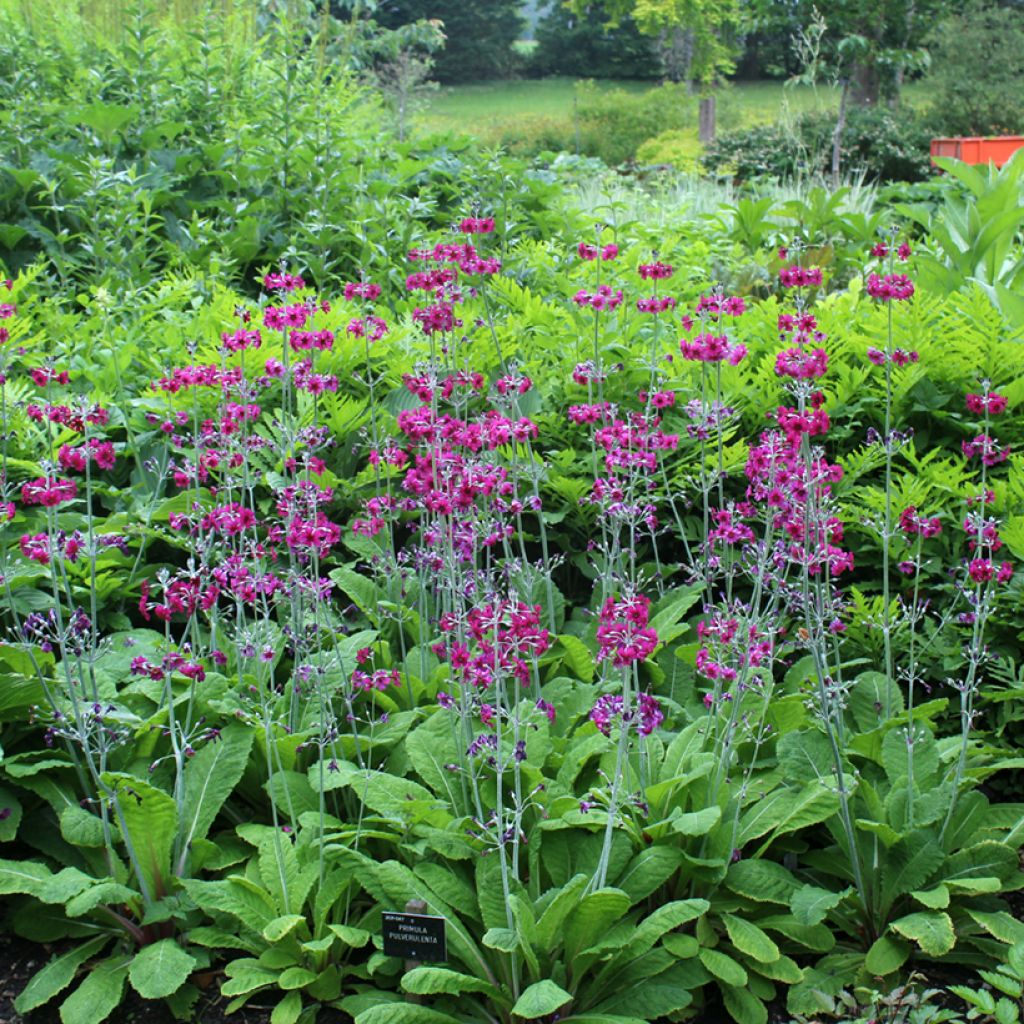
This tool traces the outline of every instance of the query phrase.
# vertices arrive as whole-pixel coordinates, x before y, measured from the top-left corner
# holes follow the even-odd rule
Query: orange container
[[[953,157],[970,164],[983,164],[992,163],[999,168],[1006,164],[1017,150],[1024,147],[1024,136],[999,136],[995,137],[961,137],[939,138],[932,140],[930,151],[933,158],[938,156]]]

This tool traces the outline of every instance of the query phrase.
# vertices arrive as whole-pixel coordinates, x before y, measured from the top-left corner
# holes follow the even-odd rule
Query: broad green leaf
[[[557,641],[563,650],[563,663],[570,674],[575,678],[587,683],[592,682],[595,670],[593,655],[584,643],[577,637],[568,634],[558,635]]]
[[[818,924],[824,920],[829,911],[837,907],[850,892],[851,889],[835,892],[811,885],[805,885],[794,894],[791,904],[791,908],[794,918],[801,923],[811,925]]]
[[[794,960],[787,956],[781,954],[778,960],[767,963],[750,964],[750,968],[768,979],[790,985],[803,981],[804,973]]]
[[[102,949],[104,945],[111,940],[111,936],[101,935],[75,946],[71,950],[52,960],[36,973],[14,1001],[14,1008],[22,1015],[44,1004],[65,989],[73,980],[79,968]]]
[[[763,1001],[751,993],[746,987],[724,984],[720,986],[726,1010],[737,1024],[766,1024],[768,1017],[767,1009]]]
[[[760,963],[770,963],[779,959],[781,954],[777,945],[762,929],[752,922],[732,914],[723,914],[722,918],[731,941],[736,948]]]
[[[531,985],[524,990],[512,1008],[512,1013],[528,1021],[553,1014],[572,999],[571,995],[552,981],[545,979]]]
[[[91,848],[103,848],[105,843],[102,819],[77,805],[68,805],[59,812],[60,831],[64,839],[73,845]]]
[[[63,1024],[98,1024],[106,1019],[120,1004],[129,968],[129,958],[121,956],[107,959],[94,966],[79,986],[61,1005],[60,1016]]]
[[[931,889],[911,891],[910,896],[917,902],[931,909],[947,909],[950,903],[950,890],[944,884],[940,884]],[[998,891],[998,880],[996,880],[997,889],[992,891]]]
[[[275,984],[280,972],[263,966],[254,958],[240,958],[228,963],[225,968],[226,981],[221,985],[221,994],[228,997],[244,995],[262,988]]]
[[[302,997],[300,992],[293,990],[285,994],[275,1007],[271,1015],[270,1024],[297,1024],[302,1012]]]
[[[615,1015],[615,1020],[620,1020],[619,1014],[629,1015],[642,1014],[644,1020],[651,1021],[657,1020],[690,1006],[693,1000],[691,991],[677,982],[665,972],[639,985],[631,985],[594,1007],[597,1012]]]
[[[710,905],[707,900],[698,898],[675,901],[660,906],[642,921],[616,958],[616,963],[621,959],[634,960],[650,950],[661,937],[674,929],[698,919],[708,912]]]
[[[566,920],[576,909],[579,902],[589,883],[589,877],[580,873],[566,883],[548,903],[536,924],[536,944],[542,952],[551,953],[562,940],[562,931]],[[633,898],[631,890],[625,886],[620,886],[625,891]]]
[[[1011,946],[1024,946],[1024,923],[1005,911],[989,912],[968,908],[967,912],[975,922],[996,939]]]
[[[740,819],[736,846],[742,847],[750,841],[770,833],[774,835],[797,830],[824,820],[832,815],[838,807],[838,798],[833,788],[815,780],[799,789],[777,789],[744,812]]]
[[[2,860],[0,864],[0,895],[9,895],[18,894],[37,895],[42,882],[53,877],[50,869],[34,861],[16,861]]]
[[[740,963],[719,950],[706,947],[702,947],[697,955],[705,968],[715,977],[729,985],[736,986],[745,986],[748,981],[747,972]]]
[[[233,724],[223,729],[218,740],[207,740],[187,763],[184,772],[184,786],[182,810],[182,850],[186,849],[191,842],[206,837],[217,814],[238,783],[247,763],[253,742],[254,730]]]
[[[491,999],[501,998],[498,990],[489,982],[446,968],[426,966],[420,966],[404,974],[401,980],[401,986],[404,991],[420,995],[459,995],[466,992],[486,993]]]
[[[750,859],[737,861],[729,867],[725,882],[726,887],[731,891],[754,901],[789,905],[794,895],[800,888],[800,883],[793,874],[780,864],[759,859]]]
[[[606,888],[592,893],[584,898],[579,904],[577,910],[568,918],[565,928],[565,946],[571,955],[581,952],[595,944],[611,925],[619,921],[630,908],[630,899],[626,893],[618,889]]]
[[[778,740],[778,755],[784,778],[789,782],[803,782],[812,783],[835,775],[835,764],[831,745],[827,737],[816,729],[787,733]]]
[[[676,815],[671,820],[671,828],[674,832],[688,836],[703,836],[708,834],[721,818],[721,807],[713,806],[693,812]]]
[[[778,914],[759,918],[758,923],[765,930],[776,931],[809,949],[820,952],[827,952],[835,946],[836,940],[834,933],[823,924],[807,925],[797,922],[791,914]]]
[[[129,972],[129,979],[133,987],[145,999],[158,999],[168,996],[179,989],[188,979],[197,964],[196,958],[187,953],[173,938],[165,938],[142,948],[133,958]]]
[[[423,1006],[403,1004],[399,1007],[391,1003],[373,1007],[356,1014],[355,1024],[398,1024],[399,1020],[403,1024],[463,1024],[459,1019],[448,1014]]]
[[[891,927],[900,934],[918,944],[922,951],[931,956],[941,956],[953,949],[957,940],[952,921],[947,913],[936,911],[918,911],[900,918],[891,923]]]
[[[642,850],[631,860],[622,873],[614,882],[615,886],[627,893],[634,904],[647,897],[670,878],[679,867],[682,857],[681,851],[667,847],[655,845]]]
[[[0,814],[5,815],[0,821],[0,842],[9,842],[15,838],[22,818],[23,810],[21,802],[10,787],[0,785]]]
[[[117,818],[126,840],[130,841],[136,861],[135,865],[144,894],[149,901],[158,898],[169,890],[171,875],[171,854],[178,827],[177,809],[174,799],[167,793],[134,776],[120,773],[104,773],[102,777],[104,784],[116,791]]]
[[[884,724],[887,718],[902,712],[905,706],[901,686],[895,681],[890,679],[883,673],[875,671],[867,671],[860,674],[849,693],[849,704],[858,728],[862,732],[868,732]]]
[[[294,966],[286,968],[278,977],[277,983],[281,989],[286,991],[295,989],[299,989],[312,984],[317,980],[317,974],[303,967]]]
[[[947,858],[935,839],[926,833],[911,834],[891,849],[882,866],[882,901],[884,907],[889,907],[898,898],[923,887]]]
[[[884,977],[897,971],[908,959],[910,952],[910,948],[908,944],[897,937],[885,933],[875,941],[869,949],[865,958],[865,965],[868,971],[873,975]]]
[[[263,938],[269,943],[278,943],[297,928],[305,924],[305,916],[294,914],[279,916],[267,924],[262,931]]]
[[[104,880],[90,887],[65,902],[65,912],[69,918],[80,917],[100,906],[116,905],[139,900],[138,892],[126,886],[111,880]]]

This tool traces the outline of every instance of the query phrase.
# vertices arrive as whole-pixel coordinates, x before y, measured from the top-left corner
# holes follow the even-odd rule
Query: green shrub
[[[781,179],[826,174],[830,171],[835,114],[811,113],[803,116],[793,125],[775,124],[761,125],[724,134],[708,147],[704,160],[705,167],[715,173],[731,172],[736,179],[744,181],[767,177]],[[842,140],[841,167],[844,174],[863,173],[870,181],[921,181],[930,174],[930,140],[935,131],[931,121],[909,109],[855,108],[849,112]]]
[[[640,93],[631,93],[621,89],[600,90],[591,82],[578,85],[576,114],[579,122],[580,150],[587,155],[598,156],[611,166],[634,159],[641,144],[668,130],[678,130],[693,127],[696,117],[696,99],[688,94],[685,86],[668,84]]]
[[[933,43],[932,64],[927,80],[933,91],[936,111],[941,112],[942,123],[948,134],[968,135],[1017,134],[1024,131],[1024,90],[1020,87],[1024,77],[1024,14],[1021,10],[975,4],[960,15],[947,20],[936,30]]]
[[[671,133],[679,134],[694,128],[696,102],[681,85],[665,85],[642,92],[632,92],[622,89],[601,89],[592,81],[578,83],[574,112],[568,116],[525,114],[502,119],[495,125],[482,131],[488,142],[500,145],[515,156],[532,156],[549,151],[564,151],[601,159],[611,167],[638,159],[644,163],[675,162],[649,153],[641,158],[639,151],[644,144]]]

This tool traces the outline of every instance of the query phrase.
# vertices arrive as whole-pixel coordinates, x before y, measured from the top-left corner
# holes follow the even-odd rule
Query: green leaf
[[[975,922],[996,939],[1011,946],[1024,945],[1024,923],[1005,911],[989,912],[976,910],[968,908],[967,912]]]
[[[230,997],[244,995],[276,983],[279,972],[261,965],[255,958],[239,958],[227,964],[225,968],[226,981],[221,985],[221,995]]]
[[[420,966],[402,975],[401,986],[404,991],[420,995],[459,995],[466,992],[473,992],[487,994],[493,999],[498,999],[500,995],[494,985],[469,975],[445,968],[425,966]]]
[[[60,811],[59,817],[61,836],[72,845],[90,848],[101,848],[105,846],[105,839],[102,820],[96,815],[77,805],[68,805]]]
[[[841,903],[852,890],[848,889],[839,892],[835,892],[808,884],[804,886],[794,894],[791,904],[791,908],[793,915],[798,922],[810,925],[818,924],[825,919],[829,911],[833,909]]]
[[[706,947],[702,947],[697,955],[705,968],[715,977],[729,985],[739,987],[747,985],[748,979],[746,970],[738,962],[719,950]]]
[[[606,932],[609,927],[620,920],[630,908],[630,900],[626,893],[617,889],[607,888],[592,893],[582,899],[574,913],[568,918],[565,929],[565,946],[570,955],[574,955],[594,945]]]
[[[698,898],[670,902],[659,907],[644,919],[622,948],[621,952],[616,958],[616,963],[620,959],[635,960],[652,948],[659,939],[668,932],[683,925],[698,919],[708,912],[710,905],[707,900]]]
[[[299,991],[289,991],[275,1007],[271,1015],[270,1024],[296,1024],[302,1012],[302,997]]]
[[[800,889],[800,883],[793,874],[781,865],[774,862],[757,859],[737,861],[729,867],[725,882],[726,888],[737,894],[756,901],[789,905],[794,895]]]
[[[133,959],[129,971],[129,979],[133,987],[145,999],[158,999],[168,996],[179,989],[188,979],[197,964],[197,960],[189,954],[172,938],[165,938],[142,948]]]
[[[51,870],[35,861],[5,861],[0,861],[0,895],[11,895],[15,894],[38,895],[42,882],[53,877]]]
[[[11,788],[0,785],[0,813],[6,812],[6,817],[0,821],[0,842],[8,842],[14,839],[17,833],[22,817],[23,810],[20,802]]]
[[[766,1024],[768,1017],[767,1009],[763,1001],[755,996],[745,987],[722,984],[720,988],[726,1009],[732,1018],[739,1024]]]
[[[94,885],[65,902],[65,912],[68,917],[73,918],[82,916],[100,906],[107,906],[121,904],[132,901],[138,901],[139,897],[138,892],[126,886],[111,880],[106,880]]]
[[[913,891],[909,894],[917,902],[931,909],[945,909],[949,907],[950,901],[950,891],[943,883],[931,889]],[[996,880],[998,888],[998,880]]]
[[[355,1024],[416,1024],[462,1024],[458,1019],[448,1014],[422,1006],[403,1004],[399,1007],[392,1003],[387,1003],[359,1012],[355,1018]]]
[[[512,1009],[512,1013],[528,1021],[555,1013],[572,999],[571,995],[552,981],[545,979],[529,986],[519,997]]]
[[[557,639],[559,644],[563,650],[563,664],[570,674],[576,679],[589,683],[593,680],[595,669],[593,656],[585,644],[577,637],[570,635],[559,635]]]
[[[736,949],[761,963],[770,963],[779,959],[781,954],[777,945],[762,929],[752,922],[731,914],[723,914],[722,919],[729,937]]]
[[[277,983],[284,990],[299,989],[311,984],[317,980],[317,974],[303,967],[295,966],[287,968],[279,975]]]
[[[116,791],[115,801],[122,830],[130,841],[136,858],[140,884],[148,901],[158,898],[168,891],[171,875],[171,855],[178,824],[177,809],[174,799],[167,793],[134,776],[121,773],[103,773],[103,783]]]
[[[630,861],[623,872],[615,881],[615,886],[627,893],[634,905],[646,897],[668,880],[678,868],[682,859],[681,851],[663,846],[655,845],[642,850]]]
[[[20,1014],[24,1014],[44,1004],[62,991],[72,982],[79,967],[99,952],[112,937],[105,935],[100,935],[76,946],[62,955],[52,960],[34,975],[23,990],[14,1001],[14,1007]]]
[[[755,803],[741,816],[736,846],[742,847],[751,840],[769,834],[776,835],[797,830],[824,820],[832,815],[838,807],[838,798],[833,787],[816,780],[798,789],[777,789],[762,800]]]
[[[941,956],[953,949],[957,940],[952,921],[947,913],[936,911],[920,911],[905,916],[891,923],[891,927],[900,934],[918,944],[922,951],[931,956]]]
[[[932,874],[942,865],[947,858],[936,840],[926,833],[909,835],[892,849],[890,856],[882,864],[882,901],[884,906],[891,906],[896,899],[920,888],[927,883]]]
[[[305,916],[294,914],[277,917],[266,925],[262,932],[263,938],[268,942],[275,944],[282,940],[298,927],[306,923]]]
[[[60,1009],[60,1016],[63,1024],[98,1024],[109,1016],[121,1002],[124,986],[129,970],[129,960],[124,957],[114,957],[103,961],[93,967],[76,990],[65,1000]]]
[[[865,966],[872,975],[884,977],[895,972],[905,963],[909,956],[910,948],[907,943],[894,936],[886,934],[878,938],[869,949],[865,958]]]
[[[717,806],[712,806],[694,812],[678,814],[671,819],[671,827],[674,832],[688,836],[700,837],[708,834],[721,818],[721,808]]]
[[[208,740],[187,763],[183,774],[184,782],[182,810],[183,850],[194,840],[205,838],[217,814],[240,780],[248,760],[255,732],[241,725],[232,724],[225,728],[217,741]]]

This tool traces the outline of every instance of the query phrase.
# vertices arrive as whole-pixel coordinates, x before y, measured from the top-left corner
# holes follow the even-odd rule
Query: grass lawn
[[[485,139],[498,133],[503,125],[525,116],[572,119],[575,79],[569,78],[550,78],[537,80],[518,80],[443,87],[428,98],[428,106],[418,119],[426,129],[464,131]],[[718,130],[725,131],[751,124],[771,122],[787,113],[797,114],[816,109],[833,109],[838,106],[839,90],[830,87],[786,86],[780,81],[746,81],[733,83],[718,90]],[[599,79],[598,88],[642,92],[656,87],[656,83],[631,80]],[[909,102],[921,101],[922,93],[911,85],[906,91]]]

